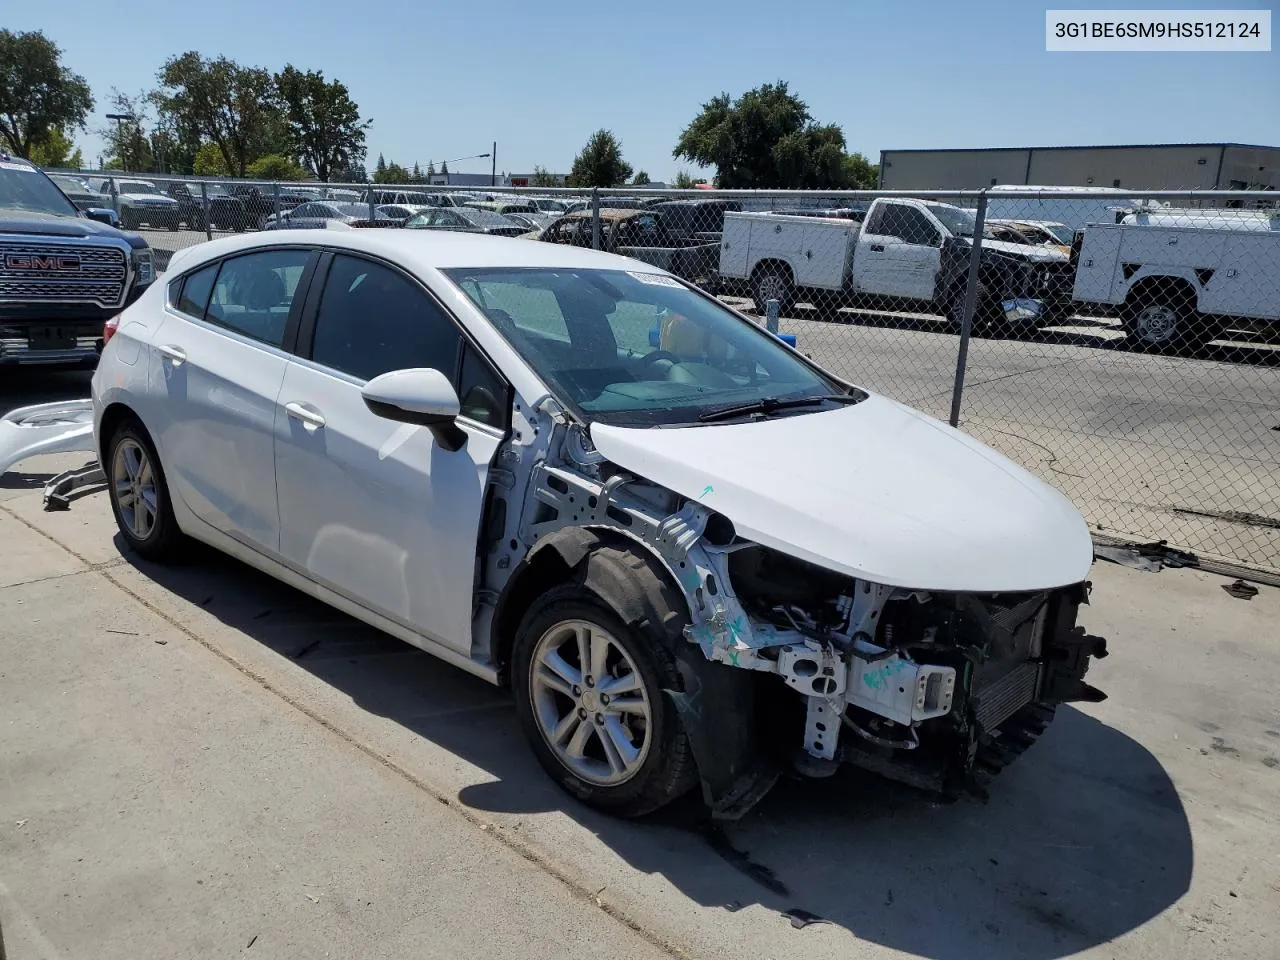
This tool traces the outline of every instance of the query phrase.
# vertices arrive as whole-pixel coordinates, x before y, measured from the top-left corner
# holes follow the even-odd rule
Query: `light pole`
[[[126,113],[113,113],[104,115],[106,119],[117,121],[117,138],[116,147],[122,166],[125,166],[125,157],[122,155],[125,153],[122,129],[123,122],[136,120],[135,115]]]

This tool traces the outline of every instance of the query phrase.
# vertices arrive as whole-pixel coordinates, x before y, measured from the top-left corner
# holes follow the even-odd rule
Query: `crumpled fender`
[[[28,406],[16,409],[0,417],[0,474],[6,472],[14,465],[30,457],[46,454],[80,451],[97,453],[93,432],[93,409],[91,400],[85,399]]]

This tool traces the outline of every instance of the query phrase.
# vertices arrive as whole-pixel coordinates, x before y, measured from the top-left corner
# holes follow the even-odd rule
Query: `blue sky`
[[[277,70],[287,62],[343,80],[373,125],[369,135],[370,163],[380,152],[405,166],[483,153],[497,140],[499,170],[527,173],[536,164],[562,172],[593,130],[607,126],[620,138],[626,159],[656,180],[670,180],[682,166],[670,153],[680,132],[707,99],[725,90],[735,95],[762,82],[786,79],[820,121],[842,124],[850,147],[876,160],[881,149],[1114,143],[1232,141],[1280,145],[1280,53],[1046,53],[1043,11],[1068,3],[986,2],[862,2],[819,0],[790,4],[752,0],[528,3],[497,0],[474,4],[388,0],[369,6],[332,0],[228,0],[198,9],[145,0],[117,8],[86,0],[60,0],[54,5],[8,3],[3,25],[13,30],[41,29],[64,49],[64,61],[90,81],[99,109],[78,142],[96,159],[111,87],[134,93],[151,86],[165,57],[191,49]],[[1196,8],[1266,8],[1266,4],[1200,2]],[[472,160],[453,169],[487,171],[488,160]],[[1129,1],[1124,8],[1167,6]]]

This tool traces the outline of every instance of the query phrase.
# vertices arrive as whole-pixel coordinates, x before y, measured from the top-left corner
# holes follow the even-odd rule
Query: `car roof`
[[[468,233],[425,230],[382,230],[327,232],[320,238],[315,230],[279,230],[225,237],[177,251],[170,262],[170,271],[183,271],[217,258],[265,247],[299,245],[351,250],[385,258],[421,275],[437,270],[457,268],[512,267],[619,270],[640,270],[647,273],[662,273],[658,268],[623,257],[574,246]]]
[[[635,217],[651,211],[644,209],[620,208],[611,208],[602,205],[599,212],[602,220],[623,220]],[[592,210],[588,209],[565,214],[564,219],[585,219],[593,216]]]

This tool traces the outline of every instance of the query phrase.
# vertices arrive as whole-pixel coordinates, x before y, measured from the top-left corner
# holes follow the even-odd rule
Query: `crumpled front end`
[[[594,449],[584,430],[570,425],[559,445],[565,457],[544,460],[532,469],[518,540],[533,546],[571,526],[630,539],[661,563],[683,593],[688,611],[681,662],[687,689],[667,692],[680,708],[713,814],[738,817],[765,793],[782,768],[810,776],[829,776],[843,761],[948,797],[982,789],[982,783],[1036,740],[1061,702],[1102,700],[1104,695],[1083,681],[1091,656],[1106,656],[1105,642],[1076,626],[1077,609],[1088,597],[1088,583],[993,593],[928,590],[878,584],[821,566],[741,537],[728,516],[612,464]]]

